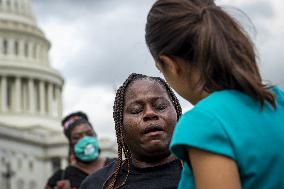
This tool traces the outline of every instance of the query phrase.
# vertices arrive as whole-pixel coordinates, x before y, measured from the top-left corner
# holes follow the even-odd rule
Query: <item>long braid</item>
[[[116,134],[118,147],[118,160],[116,161],[115,170],[107,180],[104,185],[103,188],[110,189],[114,189],[119,175],[119,172],[122,166],[123,161],[122,156],[122,151],[125,155],[126,160],[127,159],[131,156],[129,151],[124,142],[122,130],[123,122],[123,117],[124,101],[124,97],[126,90],[127,86],[131,83],[135,76],[134,74],[130,75],[120,88],[117,90],[114,104],[113,109],[113,118],[114,118]],[[127,175],[126,179],[129,176]],[[127,160],[128,162],[131,160]],[[130,165],[130,163],[127,164]]]
[[[125,143],[123,135],[123,114],[124,110],[125,98],[126,91],[130,84],[136,80],[141,79],[151,79],[161,84],[166,90],[168,94],[170,99],[174,106],[177,114],[177,119],[179,119],[182,113],[182,110],[178,100],[174,93],[168,85],[164,80],[158,77],[151,77],[144,75],[140,74],[132,73],[119,88],[117,91],[113,108],[113,118],[114,118],[116,134],[118,147],[118,159],[115,165],[115,169],[111,175],[107,179],[103,186],[104,189],[114,189],[119,188],[126,184],[131,168],[131,153],[128,147]],[[125,162],[127,163],[127,174],[121,184],[117,183],[119,177],[119,173],[124,163]],[[125,157],[125,161],[123,159],[123,152]]]

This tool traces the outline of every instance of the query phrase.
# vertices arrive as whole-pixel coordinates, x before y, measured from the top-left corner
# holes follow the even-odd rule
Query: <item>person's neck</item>
[[[88,174],[90,174],[103,167],[104,167],[106,159],[101,157],[99,157],[99,158],[92,162],[87,164],[82,162],[77,161],[75,164],[75,166]]]
[[[132,163],[135,167],[142,168],[153,167],[162,165],[170,162],[176,159],[177,158],[172,155],[170,155],[166,157],[161,159],[154,162],[150,162],[138,160],[137,158],[132,158]]]
[[[188,97],[185,99],[193,105],[195,105],[200,101],[210,95],[211,94],[203,90],[202,92],[201,90],[201,92],[190,97]]]

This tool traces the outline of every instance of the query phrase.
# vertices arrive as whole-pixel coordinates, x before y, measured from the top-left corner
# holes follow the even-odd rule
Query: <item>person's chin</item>
[[[88,165],[89,164],[93,163],[96,159],[95,160],[87,161],[82,160],[78,158],[76,158],[76,161],[81,163],[84,164]]]
[[[148,158],[147,159],[152,162],[156,162],[168,157],[171,154],[169,150],[167,149],[169,148],[162,148],[154,150],[149,150],[147,154],[148,154]]]
[[[151,141],[151,144],[148,145],[145,150],[146,151],[151,154],[162,154],[167,152],[168,150],[169,152],[169,145],[164,143],[164,141],[156,140],[155,141]]]

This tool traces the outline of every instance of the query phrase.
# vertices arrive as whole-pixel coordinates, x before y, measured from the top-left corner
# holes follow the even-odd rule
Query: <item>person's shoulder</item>
[[[116,158],[112,158],[106,157],[105,166],[106,166],[116,161],[118,159]]]
[[[57,181],[59,181],[61,178],[64,170],[60,169],[58,170],[51,175],[47,182],[47,185],[54,187],[56,185]]]
[[[93,173],[86,178],[83,182],[80,188],[81,189],[101,189],[106,180],[113,171],[115,167],[115,160],[112,161],[112,162],[107,165],[103,168]]]
[[[59,169],[55,172],[54,173],[52,176],[53,177],[58,177],[62,175],[60,174],[62,174],[64,170],[63,169]]]
[[[234,90],[222,90],[220,91],[216,91],[212,93],[208,96],[197,103],[196,106],[197,107],[201,109],[208,109],[220,107],[220,105],[230,105],[230,106],[237,101],[244,98],[248,98],[248,96],[241,92]]]
[[[272,89],[276,96],[277,100],[284,101],[284,90],[277,86],[274,86],[276,87],[272,87],[274,88]]]
[[[200,114],[203,116],[215,119],[217,118],[221,119],[225,116],[236,115],[240,110],[243,111],[249,111],[250,109],[254,109],[258,107],[256,101],[251,98],[251,97],[244,93],[236,90],[222,90],[220,91],[216,91],[212,93],[208,96],[197,103],[192,110],[194,110],[187,113],[187,116],[195,115],[196,114],[200,116]]]
[[[113,161],[109,163],[109,164],[97,171],[88,176],[88,179],[90,179],[103,178],[101,179],[108,177],[112,172],[114,170],[116,161],[114,159]]]
[[[64,169],[65,173],[71,173],[81,171],[81,170],[76,167],[72,165],[68,165],[65,169],[65,171]]]

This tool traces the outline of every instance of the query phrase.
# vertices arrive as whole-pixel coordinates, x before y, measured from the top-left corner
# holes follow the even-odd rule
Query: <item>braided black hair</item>
[[[173,104],[177,114],[177,120],[181,117],[182,111],[180,104],[177,98],[174,93],[166,82],[162,78],[158,77],[152,77],[140,74],[132,73],[119,88],[116,93],[113,109],[113,118],[115,123],[115,127],[118,147],[118,159],[116,162],[115,168],[113,172],[109,177],[104,184],[103,188],[108,189],[112,189],[119,188],[125,184],[128,178],[130,172],[131,160],[131,154],[124,140],[122,128],[123,126],[123,116],[125,101],[125,96],[127,89],[131,83],[137,80],[142,79],[149,79],[157,82],[163,86],[166,90],[170,99]],[[124,163],[127,163],[127,174],[124,179],[122,183],[117,183],[119,173]],[[124,152],[125,161],[123,161],[122,157]]]

